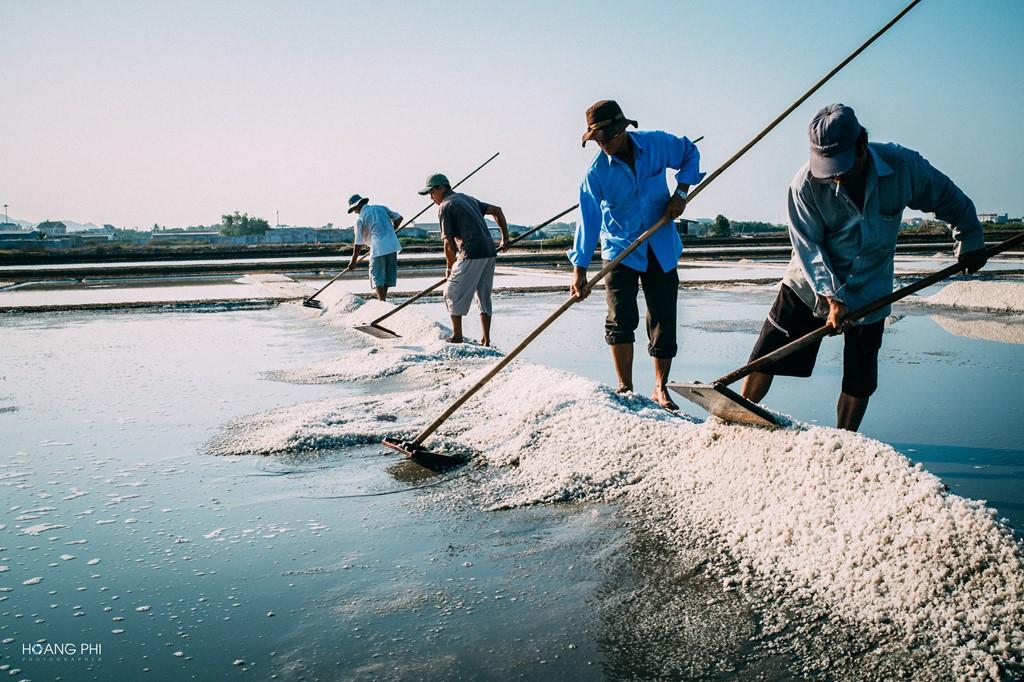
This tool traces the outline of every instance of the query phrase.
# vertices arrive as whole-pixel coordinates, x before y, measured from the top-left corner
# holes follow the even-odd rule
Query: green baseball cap
[[[451,187],[449,180],[444,174],[436,173],[428,176],[426,180],[424,189],[417,192],[421,195],[427,195],[434,187],[441,186]]]

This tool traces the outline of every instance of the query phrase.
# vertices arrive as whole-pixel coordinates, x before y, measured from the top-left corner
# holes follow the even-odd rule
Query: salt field
[[[724,424],[687,404],[677,416],[649,402],[650,365],[638,360],[636,395],[617,395],[602,335],[604,302],[596,295],[574,308],[439,430],[428,446],[473,456],[466,467],[437,475],[378,445],[381,436],[411,437],[562,301],[564,293],[505,293],[495,298],[494,349],[444,343],[445,307],[436,299],[404,309],[388,321],[401,338],[379,340],[352,329],[392,307],[328,289],[323,312],[272,299],[295,294],[303,284],[263,274],[230,285],[259,291],[252,301],[128,311],[71,311],[3,316],[4,366],[0,373],[0,426],[4,435],[0,479],[0,665],[15,679],[461,679],[816,678],[1001,679],[1021,676],[1024,584],[1020,539],[1024,524],[1020,383],[1024,368],[1024,280],[1013,274],[937,286],[894,308],[881,353],[881,383],[859,435],[832,429],[841,344],[827,339],[813,379],[779,381],[766,404],[795,419],[792,428],[770,431]],[[773,285],[722,281],[680,292],[680,350],[672,379],[711,379],[743,363],[774,293]],[[91,646],[70,656],[54,648],[68,641]]]

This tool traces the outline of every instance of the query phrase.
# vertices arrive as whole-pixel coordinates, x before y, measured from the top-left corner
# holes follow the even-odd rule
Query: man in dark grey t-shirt
[[[481,345],[490,346],[491,300],[496,253],[507,248],[509,237],[506,219],[500,207],[484,203],[468,195],[453,192],[446,176],[440,173],[429,176],[420,195],[428,194],[439,207],[439,223],[445,250],[447,279],[445,299],[452,321],[452,335],[448,341],[455,343],[463,343],[462,318],[468,313],[471,301],[475,292],[480,309],[482,332]],[[501,244],[496,250],[485,220],[484,215],[493,216],[502,234]]]

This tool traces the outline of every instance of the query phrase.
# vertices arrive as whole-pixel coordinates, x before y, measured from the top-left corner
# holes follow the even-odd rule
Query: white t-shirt
[[[357,219],[354,231],[354,245],[370,244],[370,257],[376,257],[401,252],[401,246],[392,222],[402,216],[381,205],[367,205],[361,209]]]

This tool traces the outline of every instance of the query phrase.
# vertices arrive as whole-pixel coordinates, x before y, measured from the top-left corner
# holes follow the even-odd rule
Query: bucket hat
[[[600,100],[589,107],[586,112],[587,129],[582,136],[583,147],[589,139],[599,142],[609,139],[617,135],[631,125],[635,128],[639,126],[635,120],[626,118],[617,102],[613,100]]]
[[[363,197],[358,194],[353,194],[348,201],[349,206],[348,213],[352,213],[354,212],[369,201],[368,198]]]

